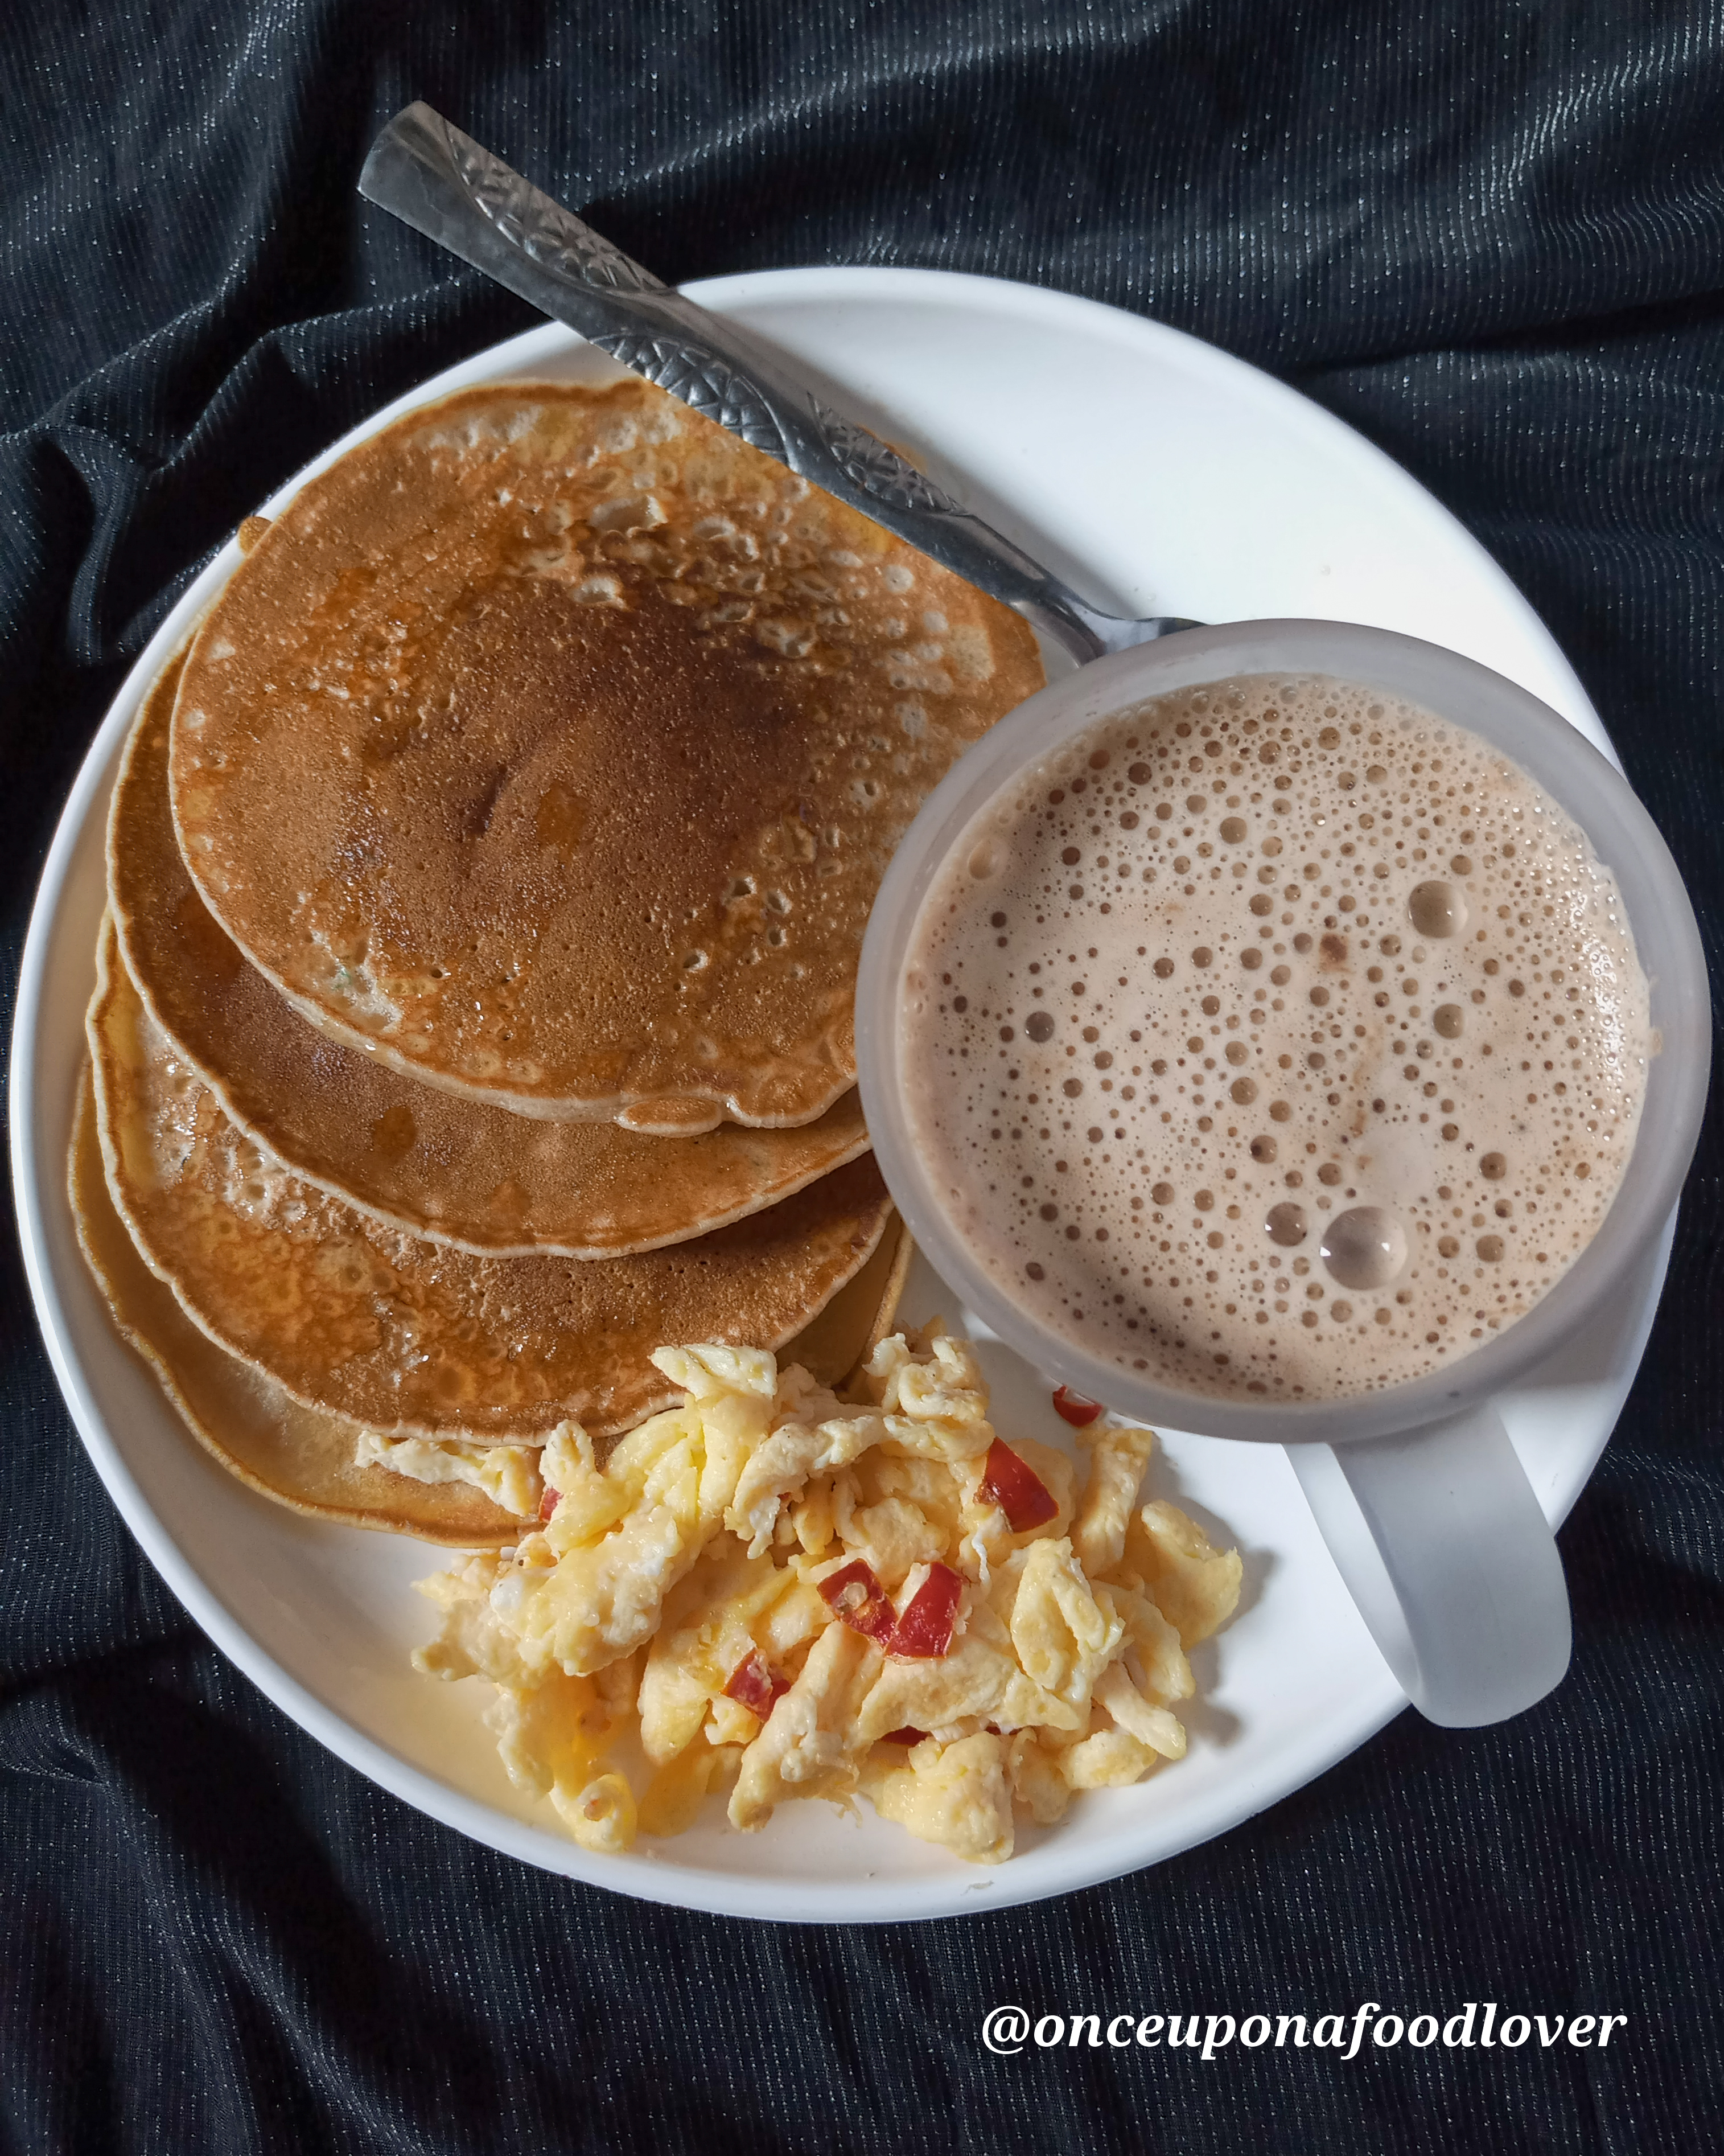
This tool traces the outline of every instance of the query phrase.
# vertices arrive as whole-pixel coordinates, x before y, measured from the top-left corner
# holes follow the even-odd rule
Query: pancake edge
[[[253,1360],[221,1334],[191,1301],[177,1279],[158,1261],[116,1184],[117,1142],[110,1128],[109,1106],[99,1075],[103,1060],[99,1019],[115,985],[109,962],[110,950],[117,953],[118,940],[111,914],[105,911],[96,952],[97,983],[86,1012],[85,1028],[97,1130],[107,1186],[114,1208],[150,1271],[168,1289],[187,1317],[213,1343],[243,1363]],[[353,1418],[257,1364],[284,1393],[308,1408],[390,1438],[421,1437],[434,1442],[458,1438],[491,1444],[541,1445],[566,1415],[526,1429],[476,1433],[459,1425]],[[750,1340],[747,1344],[778,1353],[812,1324],[871,1259],[890,1225],[898,1216],[888,1196],[877,1224],[849,1265],[795,1327],[772,1341]],[[648,1392],[641,1405],[618,1419],[580,1418],[594,1438],[608,1440],[621,1435],[654,1413],[680,1400],[682,1393],[667,1381]]]
[[[250,1491],[303,1517],[413,1539],[440,1548],[474,1549],[512,1546],[531,1524],[502,1512],[475,1489],[465,1493],[462,1500],[492,1515],[492,1523],[452,1527],[423,1520],[406,1521],[316,1498],[270,1482],[232,1453],[209,1424],[191,1405],[165,1352],[125,1310],[124,1300],[91,1240],[80,1191],[78,1152],[86,1117],[100,1146],[91,1067],[87,1061],[80,1071],[79,1102],[68,1163],[68,1194],[81,1255],[105,1300],[107,1317],[117,1334],[148,1370],[182,1423],[203,1450]],[[104,1163],[99,1183],[116,1222],[154,1279],[160,1280],[110,1195]],[[326,1409],[312,1409],[334,1425],[351,1431],[355,1449],[363,1426]],[[254,1372],[287,1399],[295,1398],[265,1372]],[[241,1369],[251,1368],[213,1339],[211,1344]]]

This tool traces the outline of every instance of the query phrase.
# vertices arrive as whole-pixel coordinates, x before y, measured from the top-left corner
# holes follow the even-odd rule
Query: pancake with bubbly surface
[[[812,1122],[853,1085],[854,972],[869,910],[891,852],[923,798],[964,748],[1043,681],[1032,633],[1018,616],[660,391],[633,380],[606,388],[500,383],[464,393],[397,421],[307,483],[239,565],[193,643],[173,716],[170,775],[176,826],[190,872],[223,929],[309,1019],[406,1074],[535,1116],[608,1120],[659,1133]]]
[[[105,930],[89,1026],[101,1142],[113,1199],[146,1260],[212,1340],[262,1368],[301,1402],[388,1434],[532,1440],[572,1417],[600,1436],[622,1430],[677,1396],[649,1358],[659,1344],[707,1339],[779,1349],[810,1323],[876,1250],[892,1211],[871,1154],[850,1163],[776,1206],[692,1242],[629,1259],[483,1258],[388,1229],[290,1173],[242,1131],[148,1014],[124,969],[110,924]]]
[[[409,1231],[491,1255],[552,1251],[582,1259],[629,1255],[689,1240],[772,1205],[867,1150],[867,1133],[854,1088],[812,1124],[762,1132],[730,1124],[680,1140],[649,1137],[605,1124],[527,1119],[495,1104],[427,1087],[308,1025],[223,932],[204,906],[177,850],[167,788],[169,724],[182,659],[172,663],[149,691],[115,784],[108,825],[109,892],[126,967],[151,1015],[213,1091],[228,1115],[279,1160],[328,1193]]]

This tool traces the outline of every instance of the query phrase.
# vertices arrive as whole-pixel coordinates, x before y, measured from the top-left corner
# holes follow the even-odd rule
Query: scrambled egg
[[[568,1423],[546,1444],[537,1469],[493,1451],[465,1468],[530,1512],[538,1487],[549,1517],[510,1553],[487,1553],[418,1584],[444,1614],[439,1637],[414,1656],[418,1668],[447,1679],[482,1676],[496,1688],[488,1719],[516,1786],[550,1800],[575,1840],[599,1852],[684,1830],[711,1794],[726,1792],[731,1825],[755,1831],[791,1799],[867,1797],[882,1816],[978,1864],[1008,1858],[1019,1814],[1045,1825],[1062,1816],[1075,1791],[1133,1783],[1186,1749],[1174,1707],[1194,1690],[1186,1650],[1233,1614],[1242,1568],[1172,1505],[1137,1502],[1153,1434],[1103,1422],[1077,1433],[1087,1471],[1051,1447],[998,1440],[974,1351],[938,1324],[884,1341],[865,1367],[865,1400],[847,1403],[768,1353],[710,1345],[660,1348],[653,1359],[686,1398],[621,1439],[601,1469],[585,1431]],[[638,1789],[616,1760],[620,1749],[647,1763]]]
[[[353,1460],[360,1468],[374,1464],[426,1484],[463,1482],[479,1489],[502,1510],[522,1519],[537,1516],[544,1489],[539,1472],[540,1447],[519,1444],[490,1445],[469,1440],[392,1439],[368,1428],[360,1428]]]

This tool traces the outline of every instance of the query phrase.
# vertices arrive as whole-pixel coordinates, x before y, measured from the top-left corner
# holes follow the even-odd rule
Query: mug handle
[[[1572,1635],[1568,1598],[1556,1541],[1494,1405],[1488,1402],[1443,1423],[1337,1446],[1290,1445],[1287,1453],[1341,1575],[1390,1668],[1419,1712],[1439,1726],[1469,1728],[1505,1720],[1530,1707],[1560,1681],[1570,1661]],[[1342,1479],[1357,1503],[1355,1515],[1337,1486]]]

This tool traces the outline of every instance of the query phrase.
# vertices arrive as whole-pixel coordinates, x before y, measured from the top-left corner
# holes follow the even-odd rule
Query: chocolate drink
[[[1002,1290],[1047,1327],[1178,1390],[1306,1400],[1359,1394],[1443,1368],[1528,1311],[1573,1262],[1603,1222],[1635,1139],[1650,1050],[1647,989],[1616,885],[1576,827],[1532,779],[1483,741],[1403,701],[1328,678],[1264,675],[1174,692],[1098,723],[1018,779],[971,827],[924,900],[907,962],[900,1057],[913,1129],[940,1199]]]

